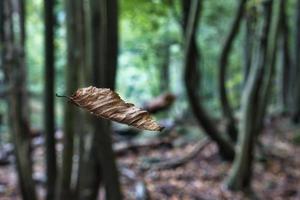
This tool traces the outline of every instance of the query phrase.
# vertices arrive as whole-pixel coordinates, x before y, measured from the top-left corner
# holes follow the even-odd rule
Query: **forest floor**
[[[151,158],[165,161],[169,159],[183,156],[192,150],[194,144],[190,143],[180,148],[172,148],[163,146],[159,148],[141,149],[137,152],[130,152],[119,158],[121,165],[129,169],[144,182],[148,189],[152,199],[168,199],[172,200],[191,199],[203,199],[207,200],[228,199],[253,199],[253,193],[255,198],[264,200],[269,199],[300,199],[300,145],[295,145],[295,132],[300,131],[296,128],[291,129],[290,125],[286,119],[275,119],[267,125],[266,130],[259,140],[263,143],[265,157],[259,157],[255,163],[254,174],[254,179],[252,185],[251,197],[239,192],[232,192],[227,190],[224,183],[230,168],[230,164],[221,160],[218,154],[215,144],[211,143],[204,148],[194,159],[179,167],[165,170],[149,170],[145,171],[140,169],[143,158],[147,157],[147,159]],[[136,192],[136,181],[131,181],[127,178],[123,178],[124,183],[128,186],[124,189],[127,199],[133,199]]]
[[[149,192],[151,199],[172,200],[184,200],[203,199],[207,200],[228,199],[252,199],[254,195],[256,199],[300,199],[300,151],[299,138],[295,140],[295,135],[299,135],[300,129],[295,127],[293,129],[286,119],[278,118],[269,122],[260,140],[263,145],[263,150],[258,150],[257,155],[263,154],[266,156],[258,156],[255,163],[252,190],[250,191],[251,197],[244,193],[228,191],[224,185],[224,181],[228,174],[230,167],[230,163],[222,161],[218,155],[216,146],[211,142],[203,148],[201,152],[193,159],[179,167],[161,170],[149,169],[142,169],[141,167],[146,162],[152,162],[155,168],[155,162],[166,161],[172,158],[177,158],[186,155],[195,146],[196,142],[188,142],[181,145],[173,145],[171,140],[170,145],[160,145],[156,147],[143,147],[136,150],[129,150],[118,156],[118,160],[121,173],[121,178],[125,199],[136,199],[137,193],[142,193],[144,185]],[[16,174],[12,165],[0,166],[0,200],[19,199],[19,193],[16,186],[17,182]],[[35,177],[43,182],[43,170],[42,162],[44,158],[44,154],[42,150],[38,148],[35,151],[35,163]],[[42,197],[44,192],[42,183],[40,182],[38,191]]]

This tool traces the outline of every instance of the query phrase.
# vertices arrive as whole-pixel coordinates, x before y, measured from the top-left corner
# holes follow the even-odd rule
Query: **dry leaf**
[[[142,129],[154,131],[161,131],[162,127],[155,122],[147,111],[141,109],[136,107],[132,104],[124,102],[117,93],[109,89],[105,88],[98,88],[90,86],[90,87],[78,89],[69,99],[78,106],[83,108],[87,110],[92,114],[97,116],[121,123],[127,124],[137,128]]]

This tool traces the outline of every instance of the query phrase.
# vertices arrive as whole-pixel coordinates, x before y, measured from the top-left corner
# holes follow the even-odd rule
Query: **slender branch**
[[[240,0],[234,20],[232,26],[228,35],[226,39],[222,50],[221,55],[219,62],[219,92],[222,111],[224,116],[227,121],[227,130],[226,130],[233,141],[237,141],[237,129],[235,125],[235,122],[232,108],[229,102],[227,93],[226,84],[226,75],[228,63],[229,54],[232,48],[233,43],[238,33],[240,26],[242,20],[244,15],[245,9],[245,7],[247,0]]]
[[[56,92],[55,96],[61,98],[66,98],[71,100],[72,99],[68,96],[64,95],[60,95],[57,93]]]

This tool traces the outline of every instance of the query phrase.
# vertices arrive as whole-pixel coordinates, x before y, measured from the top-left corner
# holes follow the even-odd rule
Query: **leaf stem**
[[[72,99],[68,96],[64,95],[60,95],[56,93],[55,96],[61,98],[66,98],[70,100]]]

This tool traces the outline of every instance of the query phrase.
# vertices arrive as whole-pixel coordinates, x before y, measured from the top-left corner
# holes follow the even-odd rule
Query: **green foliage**
[[[119,66],[119,70],[117,82],[117,86],[120,93],[127,98],[134,99],[138,102],[143,102],[152,97],[160,94],[159,87],[160,60],[162,59],[161,47],[167,43],[178,43],[179,37],[179,29],[176,22],[171,18],[170,7],[165,2],[159,1],[133,1],[122,2],[121,7],[120,32],[121,37]],[[127,77],[125,79],[121,77]]]
[[[182,80],[182,57],[183,53],[181,25],[179,19],[181,18],[180,11],[180,1],[172,1],[172,6],[166,1],[142,1],[133,0],[121,3],[121,50],[119,72],[119,77],[126,77],[126,79],[122,78],[118,78],[118,88],[120,93],[126,97],[134,101],[141,102],[145,101],[151,97],[159,94],[159,75],[160,71],[159,60],[162,59],[160,51],[163,44],[170,42],[172,45],[172,61],[170,65],[171,84],[171,88],[179,97],[181,108],[186,107],[185,98],[181,98],[185,93]],[[217,96],[217,88],[218,58],[221,46],[225,38],[226,34],[229,30],[229,25],[231,22],[236,4],[236,0],[230,0],[226,1],[205,1],[200,28],[198,32],[198,40],[201,51],[201,71],[202,75],[201,88],[201,95],[207,100],[207,107],[216,110],[219,108],[219,102]],[[231,59],[229,75],[228,77],[230,96],[236,107],[239,103],[239,90],[242,78],[241,72],[241,53],[240,49],[235,49]],[[241,46],[240,39],[237,46]]]
[[[36,93],[41,93],[43,89],[43,85],[41,83],[43,75],[43,70],[44,60],[43,56],[44,54],[43,35],[44,27],[42,19],[43,19],[42,0],[29,0],[26,6],[27,11],[26,26],[27,32],[26,51],[27,55],[28,77],[28,83],[29,91]]]
[[[170,44],[171,57],[169,69],[170,75],[170,90],[178,96],[178,99],[175,106],[176,114],[187,107],[185,95],[185,90],[182,78],[183,68],[182,70],[183,53],[181,24],[181,1],[177,0],[151,0],[147,1],[133,0],[127,1],[120,1],[120,51],[117,84],[118,92],[129,101],[142,103],[161,93],[160,88],[160,81],[161,65],[164,53],[163,45]],[[218,61],[222,45],[228,32],[235,13],[237,2],[236,0],[217,1],[205,0],[203,7],[203,11],[200,22],[200,27],[198,31],[198,42],[201,52],[201,67],[202,79],[200,85],[199,92],[204,99],[207,109],[216,111],[212,113],[218,114],[219,110],[219,104],[217,88]],[[27,0],[27,45],[28,83],[29,90],[35,94],[41,97],[43,90],[43,73],[44,57],[43,33],[44,29],[43,24],[43,0]],[[243,79],[242,67],[243,61],[243,26],[236,41],[229,61],[229,70],[227,74],[227,84],[230,100],[235,108],[239,108],[241,84]],[[66,60],[66,48],[65,15],[62,2],[57,2],[56,11],[57,17],[55,37],[56,59],[56,91],[63,94],[65,90],[64,71]],[[293,13],[294,1],[290,1],[289,7],[289,13],[290,19],[293,19]],[[40,107],[37,111],[33,111],[36,116],[41,114]],[[35,121],[40,121],[41,117],[34,117]],[[259,0],[254,0],[251,3],[259,4]],[[62,116],[60,112],[58,122],[61,122]],[[41,103],[42,98],[38,98],[37,102]],[[56,106],[61,107],[59,100]],[[292,20],[290,26],[292,27]]]

